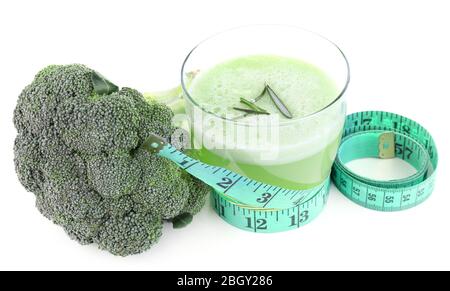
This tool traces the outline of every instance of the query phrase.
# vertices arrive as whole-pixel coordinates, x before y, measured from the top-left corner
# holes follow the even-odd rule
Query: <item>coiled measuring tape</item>
[[[420,124],[400,115],[379,111],[366,111],[347,115],[340,147],[331,172],[331,178],[338,189],[347,197],[358,204],[371,209],[382,211],[394,211],[406,209],[417,205],[425,200],[432,193],[438,159],[436,147],[432,137]],[[266,184],[250,179],[226,169],[203,163],[186,155],[157,136],[152,136],[144,143],[145,148],[174,162],[183,169],[212,187],[213,206],[219,216],[229,223],[241,229],[256,232],[268,233],[295,229],[310,222],[319,214],[326,204],[330,186],[330,177],[314,188],[303,190],[290,190]],[[358,175],[349,170],[345,164],[353,160],[368,157],[385,159],[397,157],[407,162],[416,169],[416,173],[408,178],[385,181],[372,180]]]

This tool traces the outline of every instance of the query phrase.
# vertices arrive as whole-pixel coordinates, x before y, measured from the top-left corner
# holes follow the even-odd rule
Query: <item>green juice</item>
[[[293,58],[270,55],[252,55],[229,60],[218,64],[207,70],[200,72],[194,79],[189,88],[189,94],[196,104],[191,106],[201,108],[208,113],[205,121],[191,120],[191,127],[193,147],[191,155],[206,163],[226,168],[255,180],[289,189],[306,189],[321,183],[329,174],[339,143],[345,115],[345,104],[340,100],[336,101],[339,91],[333,80],[324,72],[311,64]],[[254,99],[261,94],[267,82],[293,115],[292,119],[284,118],[267,93],[254,104],[268,111],[270,115],[245,115],[232,107],[248,108],[240,102],[240,98]],[[265,119],[277,122],[267,124]]]

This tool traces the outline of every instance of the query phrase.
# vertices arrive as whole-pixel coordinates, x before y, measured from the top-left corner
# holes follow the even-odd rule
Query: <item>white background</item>
[[[16,1],[0,1],[0,107],[1,145],[0,180],[0,269],[144,269],[149,270],[228,269],[258,270],[275,269],[450,269],[450,197],[447,184],[450,171],[448,164],[449,127],[450,37],[450,10],[445,1],[242,1],[198,1],[110,1]],[[35,209],[33,194],[26,192],[15,176],[12,151],[15,132],[12,122],[12,114],[18,94],[40,68],[49,64],[84,63],[102,72],[115,82],[145,91],[163,89],[177,83],[181,64],[188,51],[199,41],[213,33],[232,27],[251,23],[271,23],[292,24],[316,31],[335,41],[349,57],[352,79],[347,95],[350,112],[365,110],[388,110],[411,117],[429,129],[436,139],[440,153],[440,163],[436,189],[431,198],[416,208],[398,213],[379,213],[354,205],[333,188],[328,205],[322,215],[309,225],[296,231],[266,235],[243,232],[223,223],[207,205],[189,227],[175,231],[167,224],[160,242],[145,254],[124,258],[115,257],[92,246],[82,246],[70,240],[61,228],[50,223]]]

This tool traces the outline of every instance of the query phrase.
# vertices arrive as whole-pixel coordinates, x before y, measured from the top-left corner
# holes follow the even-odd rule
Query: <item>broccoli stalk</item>
[[[167,90],[151,92],[147,92],[143,94],[144,98],[149,102],[156,102],[164,104],[170,108],[176,114],[181,114],[185,113],[185,99],[184,101],[182,86],[178,84],[178,86],[171,88]],[[188,87],[198,73],[198,71],[193,71],[186,74],[186,85]]]
[[[180,114],[184,113],[185,109],[184,99],[183,99],[181,86],[179,86],[163,91],[151,92],[147,92],[143,94],[144,97],[147,102],[156,102],[164,104],[170,108],[174,114]]]
[[[54,66],[42,69],[20,95],[14,114],[14,123],[18,133],[14,147],[16,171],[20,181],[27,190],[35,194],[37,207],[44,216],[63,227],[72,238],[83,244],[97,243],[99,247],[116,255],[125,256],[140,253],[150,248],[160,238],[163,221],[173,221],[176,228],[200,210],[205,201],[209,188],[164,158],[149,153],[140,147],[151,133],[168,139],[175,129],[171,122],[173,113],[169,107],[161,103],[162,98],[145,97],[134,89],[118,87],[88,67],[82,65]],[[157,96],[180,95],[178,89]]]

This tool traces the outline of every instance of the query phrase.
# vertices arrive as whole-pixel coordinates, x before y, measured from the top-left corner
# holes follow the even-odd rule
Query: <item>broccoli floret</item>
[[[20,181],[27,190],[35,194],[37,208],[46,217],[64,228],[70,237],[84,244],[97,243],[99,247],[114,254],[123,256],[140,253],[150,248],[161,236],[163,221],[187,214],[195,215],[204,203],[209,188],[177,167],[172,162],[143,150],[141,146],[151,133],[169,139],[175,129],[171,123],[173,113],[169,107],[154,100],[146,100],[138,91],[128,88],[119,89],[90,68],[82,65],[53,66],[41,70],[30,85],[25,88],[19,97],[14,114],[14,123],[18,132],[14,148],[16,171]]]
[[[193,215],[197,214],[205,204],[207,195],[199,195],[196,193],[204,193],[205,189],[205,186],[203,182],[195,178],[192,180],[188,174],[184,172],[182,174],[187,182],[190,190],[191,195],[188,196],[187,204],[184,205],[184,209],[180,212],[187,213]],[[207,187],[206,191],[208,192],[211,190]]]
[[[188,182],[190,179],[186,179],[182,172],[177,170],[177,166],[170,161],[159,156],[149,154],[146,150],[140,149],[136,154],[139,162],[145,170],[142,175],[141,188],[132,195],[133,199],[146,210],[160,214],[163,219],[170,219],[180,214],[187,202],[190,195],[191,195]],[[158,170],[161,168],[167,169],[173,175],[168,175]]]
[[[101,154],[95,155],[87,159],[88,176],[92,185],[99,193],[102,197],[113,198],[117,198],[134,192],[139,182],[140,177],[141,165],[139,165],[139,161],[128,153],[128,151],[121,150],[120,152],[116,153]]]
[[[157,242],[162,233],[162,221],[160,217],[152,215],[151,213],[139,213],[132,212],[120,217],[112,217],[105,222],[99,230],[97,235],[94,237],[94,241],[98,244],[100,248],[108,251],[115,255],[126,256],[132,254],[136,254],[148,249],[155,243]]]

